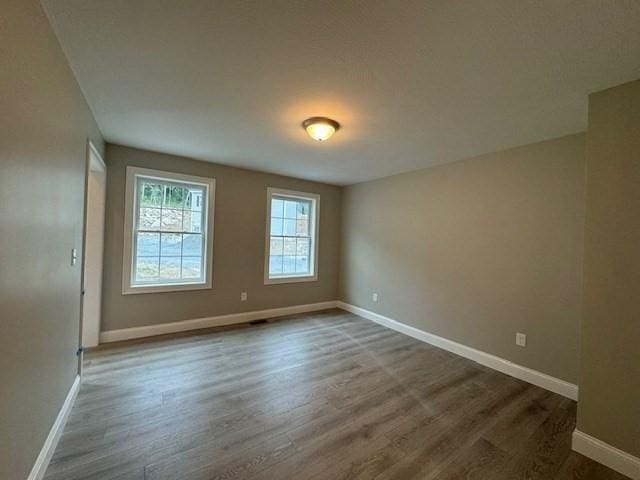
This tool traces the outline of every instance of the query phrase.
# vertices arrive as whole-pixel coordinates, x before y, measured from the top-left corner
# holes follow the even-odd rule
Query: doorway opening
[[[88,142],[88,154],[85,205],[84,249],[82,279],[81,337],[80,339],[82,348],[98,346],[99,342],[101,311],[104,232],[106,189],[106,166],[100,155],[93,144]]]

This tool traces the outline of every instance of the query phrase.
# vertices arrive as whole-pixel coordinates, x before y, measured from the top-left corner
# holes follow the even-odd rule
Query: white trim
[[[264,280],[264,285],[284,284],[289,283],[310,282],[317,281],[317,275],[300,275],[292,274],[288,276],[269,278]]]
[[[126,171],[125,200],[124,235],[122,281],[122,295],[209,289],[212,289],[213,265],[214,214],[215,204],[215,179],[157,170],[127,166]],[[137,207],[135,191],[137,183],[136,179],[137,175],[164,180],[199,184],[206,188],[208,201],[203,204],[205,210],[204,215],[207,221],[206,236],[206,241],[203,264],[205,269],[205,280],[198,282],[182,282],[174,284],[146,285],[131,286],[131,280],[133,265],[134,214]]]
[[[328,301],[319,303],[299,305],[263,310],[238,313],[168,323],[100,332],[100,343],[105,343],[118,341],[193,330],[228,325],[245,323],[256,320],[267,319],[282,316],[331,309],[336,307],[336,301]]]
[[[578,399],[578,389],[576,385],[540,372],[514,363],[507,360],[456,342],[421,330],[368,310],[339,301],[337,307],[358,315],[394,330],[435,346],[469,359],[488,367],[553,392],[574,400]]]
[[[640,480],[640,459],[585,433],[575,429],[572,436],[572,449],[577,452],[622,474],[634,480]]]
[[[77,375],[71,387],[55,421],[36,460],[27,480],[41,480],[44,476],[47,468],[55,450],[78,393],[80,385],[80,376]]]
[[[79,347],[90,347],[97,346],[101,319],[100,310],[100,306],[102,302],[102,288],[97,289],[98,303],[98,316],[94,323],[96,328],[89,335],[85,319],[85,303],[87,299],[86,294],[87,289],[85,283],[87,279],[85,278],[87,263],[87,240],[88,232],[90,179],[92,175],[103,176],[103,180],[101,185],[102,207],[101,216],[102,214],[101,236],[100,241],[102,245],[99,251],[99,259],[100,271],[97,273],[100,280],[100,288],[102,283],[102,273],[104,261],[104,239],[106,211],[107,167],[99,152],[91,140],[88,140],[88,164],[85,181],[84,215],[83,224],[83,236],[81,270],[81,314]],[[80,375],[82,375],[83,359],[82,351],[78,358],[78,362]]]
[[[90,169],[94,171],[105,172],[106,170],[106,165],[102,157],[97,149],[91,140],[88,140],[88,144],[90,163]]]
[[[320,194],[315,194],[269,187],[267,189],[267,202],[265,240],[264,285],[317,281],[318,277],[319,234],[320,212]],[[271,222],[271,200],[273,195],[285,196],[312,201],[312,210],[310,214],[314,228],[314,233],[312,239],[313,244],[311,254],[310,264],[313,269],[312,274],[299,275],[293,274],[274,277],[269,277],[270,240]]]

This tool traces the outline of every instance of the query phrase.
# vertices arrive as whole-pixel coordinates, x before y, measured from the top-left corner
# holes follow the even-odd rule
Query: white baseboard
[[[576,385],[540,372],[514,363],[499,357],[490,354],[402,323],[390,318],[362,308],[338,301],[337,307],[358,315],[394,330],[435,346],[469,359],[488,367],[522,380],[574,400],[578,399],[578,389]]]
[[[291,306],[257,311],[246,312],[187,320],[176,322],[100,332],[100,343],[105,343],[172,333],[222,326],[245,323],[252,321],[265,319],[288,315],[297,314],[336,308],[336,300],[317,303]]]
[[[631,455],[598,439],[576,429],[573,433],[572,438],[572,449],[577,452],[622,474],[634,480],[640,480],[640,458]]]
[[[47,468],[55,450],[76,398],[80,387],[80,376],[76,376],[58,415],[52,427],[29,475],[27,480],[41,480],[44,476]]]

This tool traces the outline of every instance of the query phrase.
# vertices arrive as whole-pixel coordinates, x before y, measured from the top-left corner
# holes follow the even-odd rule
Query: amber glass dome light
[[[317,141],[324,141],[330,138],[340,127],[339,123],[327,117],[311,117],[303,121],[302,125],[310,137]]]

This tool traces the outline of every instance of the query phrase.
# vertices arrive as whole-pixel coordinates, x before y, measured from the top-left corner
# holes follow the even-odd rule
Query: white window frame
[[[317,281],[318,277],[319,228],[320,218],[320,195],[316,194],[282,189],[279,188],[267,187],[267,205],[265,246],[264,285],[303,282]],[[271,209],[272,199],[273,195],[278,196],[311,201],[311,205],[310,217],[312,221],[309,226],[310,232],[312,235],[311,240],[313,244],[310,250],[310,263],[312,270],[311,274],[299,274],[291,273],[274,276],[269,275],[270,246],[271,234]]]
[[[212,270],[214,222],[215,188],[215,179],[188,175],[164,171],[128,166],[126,172],[123,263],[122,290],[123,295],[208,289],[212,289]],[[132,276],[134,269],[133,264],[134,258],[133,254],[134,240],[134,224],[137,208],[137,180],[139,176],[154,179],[195,184],[206,187],[208,202],[204,202],[203,208],[205,209],[204,217],[207,223],[205,230],[204,228],[206,246],[203,250],[204,281],[137,285],[133,285]]]

